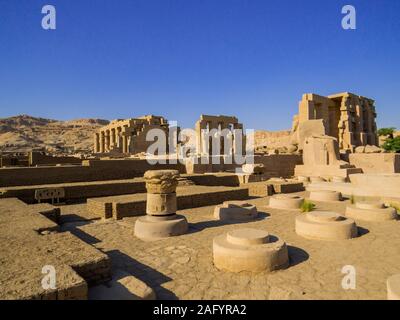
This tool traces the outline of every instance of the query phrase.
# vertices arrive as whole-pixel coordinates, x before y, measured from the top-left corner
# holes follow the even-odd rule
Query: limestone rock
[[[287,151],[289,154],[293,154],[297,152],[298,150],[298,146],[294,144],[291,145],[287,147]]]
[[[382,151],[382,149],[376,146],[372,145],[367,145],[365,146],[360,146],[355,148],[355,153],[381,153]]]
[[[359,146],[355,148],[355,153],[365,153],[365,146]]]
[[[156,300],[156,295],[154,290],[142,281],[137,278],[126,272],[121,270],[117,270],[113,275],[112,280],[107,283],[107,285],[100,285],[89,289],[89,299],[100,300]]]
[[[382,151],[382,149],[376,146],[371,145],[367,145],[365,148],[365,153],[381,153]]]

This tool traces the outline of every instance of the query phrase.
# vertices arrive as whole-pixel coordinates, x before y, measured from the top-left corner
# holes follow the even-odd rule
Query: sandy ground
[[[154,242],[143,242],[134,236],[134,225],[136,218],[127,218],[121,221],[111,221],[85,220],[89,217],[85,212],[85,204],[63,207],[63,214],[79,216],[81,221],[65,223],[62,229],[71,231],[77,236],[109,255],[112,260],[113,268],[125,270],[154,288],[159,299],[386,299],[386,279],[393,274],[400,273],[400,221],[378,223],[358,222],[360,237],[350,240],[330,242],[303,239],[295,233],[295,217],[301,212],[271,209],[267,206],[268,197],[248,201],[257,205],[261,218],[253,222],[237,224],[225,224],[213,219],[213,206],[186,210],[179,212],[187,217],[190,224],[190,232],[185,235]],[[285,240],[289,247],[290,265],[288,269],[268,273],[264,272],[255,274],[244,272],[238,274],[219,271],[212,264],[212,238],[227,231],[241,227],[249,227],[267,230],[271,234]],[[343,290],[341,283],[345,276],[342,272],[342,268],[348,265],[354,266],[356,271],[356,290]],[[346,202],[317,203],[317,209],[344,212]]]

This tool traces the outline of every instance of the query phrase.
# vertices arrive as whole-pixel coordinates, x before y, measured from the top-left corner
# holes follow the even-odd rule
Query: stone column
[[[94,138],[94,153],[99,153],[100,151],[100,137],[99,133],[95,133]]]
[[[204,152],[203,147],[204,149],[204,139],[203,130],[207,129],[206,128],[206,122],[201,120],[196,123],[196,124],[197,148],[197,153],[199,154],[203,154]]]
[[[122,149],[122,131],[121,127],[118,127],[117,130],[117,146],[121,153]]]
[[[111,145],[110,149],[111,149],[115,148],[116,144],[116,129],[114,128],[112,129],[111,130]]]
[[[239,123],[235,123],[237,124],[234,124],[234,130],[240,130],[240,134],[242,140],[241,143],[241,153],[243,156],[246,152],[246,142],[243,128],[243,124]],[[235,144],[240,142],[238,140],[238,142],[234,141],[233,148],[234,155],[235,154],[240,152],[237,149],[238,146]],[[239,135],[237,135],[237,139],[239,136]]]
[[[127,147],[128,145],[126,133],[122,133],[122,153],[127,153]]]
[[[122,151],[123,153],[127,153],[129,152],[128,145],[128,139],[129,131],[127,126],[123,126],[125,127],[122,127]]]
[[[105,134],[103,130],[100,134],[100,153],[104,153],[105,151]]]
[[[176,170],[150,170],[145,173],[144,178],[146,183],[147,195],[146,216],[140,218],[136,221],[135,228],[135,236],[145,240],[156,240],[173,236],[181,235],[187,232],[188,226],[186,218],[182,216],[176,215],[177,207],[176,189],[178,182],[179,172]]]
[[[110,130],[106,130],[105,137],[105,148],[106,152],[109,152],[110,150]]]

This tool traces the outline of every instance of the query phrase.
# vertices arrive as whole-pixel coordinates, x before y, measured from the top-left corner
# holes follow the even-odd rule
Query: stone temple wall
[[[350,164],[362,169],[363,173],[376,174],[381,174],[400,173],[400,154],[388,153],[373,153],[369,154],[363,153],[355,153],[349,155],[349,160]]]
[[[325,130],[324,134],[334,137],[338,140],[340,149],[353,151],[357,146],[374,145],[378,145],[379,141],[377,136],[376,115],[374,100],[361,96],[346,92],[328,96],[326,97],[314,94],[304,94],[299,104],[299,114],[295,117],[293,127],[295,131],[301,131],[301,127],[307,124],[311,120],[322,120],[324,125]],[[301,144],[302,140],[297,142]]]
[[[108,125],[99,129],[94,135],[94,153],[133,154],[146,152],[148,148],[153,142],[146,141],[146,136],[149,130],[154,129],[158,129],[164,131],[168,138],[168,130],[169,126],[168,122],[164,117],[150,115],[144,117],[121,120],[114,120]]]

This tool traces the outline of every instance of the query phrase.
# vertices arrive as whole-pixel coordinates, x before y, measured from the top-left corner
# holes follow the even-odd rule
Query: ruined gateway
[[[166,159],[166,163],[150,164],[145,156],[136,156],[147,152],[150,142],[146,140],[146,133],[155,128],[170,135],[168,120],[160,116],[150,116],[114,121],[94,133],[93,157],[73,164],[64,159],[58,163],[51,157],[35,157],[35,166],[9,166],[0,168],[0,235],[4,242],[0,250],[0,299],[7,299],[350,299],[399,299],[400,234],[397,218],[400,205],[400,155],[385,153],[377,147],[376,110],[372,99],[349,93],[342,93],[325,97],[314,94],[304,94],[284,152],[256,152],[252,155],[253,163],[228,162],[227,158],[239,149],[242,156],[250,139],[237,117],[201,115],[193,131],[197,139],[197,153],[191,152],[191,158],[223,158],[221,162],[170,161],[171,154],[156,154]],[[347,291],[341,286],[344,266],[352,266],[357,272],[357,287]],[[233,141],[238,137],[245,148],[225,148],[226,141]],[[225,140],[218,132],[225,129],[230,140]],[[361,146],[371,152],[355,153],[356,148]],[[213,150],[212,138],[218,139],[218,150]],[[218,134],[204,135],[216,128]]]

